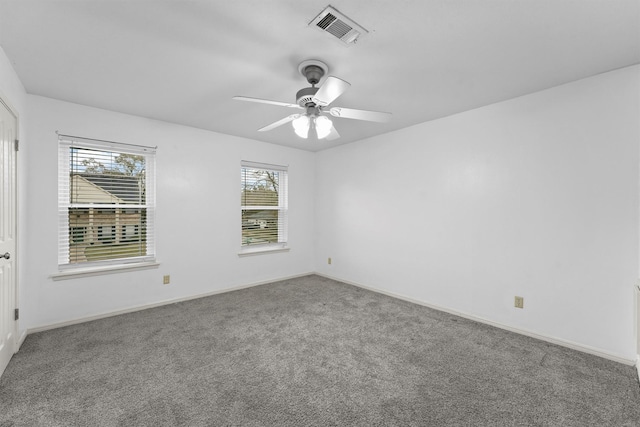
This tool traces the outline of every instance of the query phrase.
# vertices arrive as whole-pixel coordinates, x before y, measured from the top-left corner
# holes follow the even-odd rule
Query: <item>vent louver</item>
[[[327,6],[315,19],[311,21],[309,25],[314,25],[317,29],[330,34],[338,39],[346,45],[350,45],[356,43],[359,38],[368,33],[368,31],[330,6]]]

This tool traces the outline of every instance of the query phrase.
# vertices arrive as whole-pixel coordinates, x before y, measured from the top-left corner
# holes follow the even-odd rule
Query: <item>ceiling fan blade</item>
[[[315,94],[312,99],[315,104],[322,106],[327,106],[336,99],[350,87],[350,83],[333,76],[329,76]]]
[[[332,125],[332,127],[329,134],[324,138],[327,140],[334,140],[340,138],[340,136],[336,129]]]
[[[262,132],[271,130],[282,125],[292,121],[301,115],[299,114],[293,114],[275,122],[262,128],[258,129],[258,131]]]
[[[282,102],[256,98],[241,96],[235,96],[231,99],[242,101],[245,101],[259,103],[274,105],[292,108],[296,108],[300,109],[302,108],[298,104],[294,104]]]
[[[339,107],[332,107],[329,111],[330,114],[335,117],[361,120],[379,122],[387,122],[391,117],[391,113],[362,110],[345,108]]]

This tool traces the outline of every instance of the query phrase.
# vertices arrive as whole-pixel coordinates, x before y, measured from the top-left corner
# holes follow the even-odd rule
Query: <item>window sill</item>
[[[266,254],[268,253],[287,252],[291,249],[287,247],[258,247],[254,248],[244,249],[238,253],[238,256],[241,257],[249,256]]]
[[[51,279],[55,281],[78,278],[104,275],[129,271],[144,270],[144,269],[159,268],[160,263],[153,261],[136,263],[127,264],[113,265],[97,267],[72,269],[55,273],[49,276]]]

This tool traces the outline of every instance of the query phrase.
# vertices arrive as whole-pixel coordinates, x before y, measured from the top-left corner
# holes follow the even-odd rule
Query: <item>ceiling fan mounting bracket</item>
[[[324,62],[314,59],[306,60],[300,63],[298,69],[299,71],[312,86],[318,84],[322,77],[328,73],[328,66]]]

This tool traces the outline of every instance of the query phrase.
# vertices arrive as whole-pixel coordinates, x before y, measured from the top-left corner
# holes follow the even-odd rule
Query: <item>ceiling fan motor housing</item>
[[[304,88],[298,91],[296,95],[297,104],[302,107],[315,106],[315,103],[313,102],[313,98],[318,90],[318,88],[314,87],[307,87],[309,88]]]

